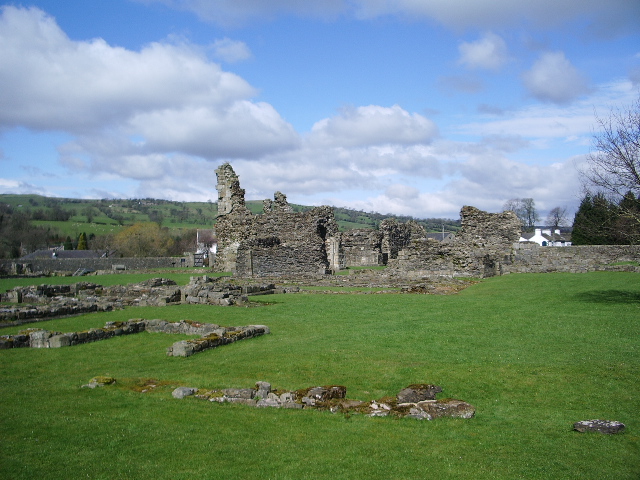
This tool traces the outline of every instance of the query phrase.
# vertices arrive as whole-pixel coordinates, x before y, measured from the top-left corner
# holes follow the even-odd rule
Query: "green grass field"
[[[185,479],[190,478],[239,479],[637,479],[640,475],[640,282],[637,273],[600,273],[580,274],[528,274],[489,278],[452,296],[392,294],[361,295],[295,294],[254,297],[267,305],[257,308],[191,306],[134,308],[38,323],[37,327],[67,331],[81,330],[135,317],[200,320],[226,325],[267,324],[272,334],[184,358],[166,357],[164,351],[178,337],[146,333],[62,349],[0,350],[1,478]],[[207,388],[252,387],[256,381],[267,381],[277,388],[291,389],[330,384],[346,385],[349,398],[367,400],[394,394],[410,383],[435,383],[445,390],[439,397],[456,397],[474,405],[478,411],[472,420],[446,419],[428,421],[341,415],[315,411],[263,409],[171,397],[171,390],[179,385]],[[619,420],[628,426],[621,435],[582,434],[572,431],[573,422],[595,418]],[[98,374],[116,377],[118,384],[94,390],[78,388]],[[159,386],[144,394],[139,391],[149,378]],[[0,334],[13,333],[23,327],[0,329]]]

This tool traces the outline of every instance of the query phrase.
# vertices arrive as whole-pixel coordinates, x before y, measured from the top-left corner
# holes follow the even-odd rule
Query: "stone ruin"
[[[276,192],[273,200],[264,200],[264,215],[252,215],[245,203],[244,192],[230,164],[225,163],[216,170],[219,214],[215,228],[219,243],[215,267],[221,271],[229,271],[238,276],[277,276],[331,273],[349,266],[375,266],[388,265],[394,274],[483,277],[501,274],[501,265],[512,262],[514,244],[520,239],[521,224],[513,212],[491,214],[466,205],[461,211],[461,229],[452,240],[440,242],[428,238],[425,229],[416,222],[399,223],[394,219],[384,219],[377,231],[360,229],[340,233],[330,206],[318,207],[304,213],[295,213],[281,192]]]
[[[178,341],[167,349],[167,356],[188,357],[196,353],[232,343],[237,341],[271,333],[266,325],[253,325],[238,327],[223,327],[216,324],[196,322],[189,320],[182,320],[178,322],[170,322],[159,319],[146,320],[142,319],[131,319],[125,322],[107,322],[103,328],[93,328],[85,331],[65,333],[34,328],[24,330],[15,335],[6,335],[0,336],[0,349],[23,348],[59,348],[110,339],[114,337],[145,332],[193,335],[198,335],[202,337],[195,339]]]
[[[327,410],[333,413],[354,414],[361,414],[373,417],[411,418],[421,420],[431,420],[444,417],[470,419],[475,415],[475,407],[464,401],[449,398],[437,400],[435,396],[443,391],[441,386],[426,384],[413,384],[404,388],[394,397],[384,397],[380,399],[365,402],[346,398],[347,387],[339,385],[318,386],[292,391],[273,389],[269,382],[256,382],[255,388],[232,388],[217,390],[200,389],[191,387],[178,387],[172,393],[173,398],[180,399],[192,396],[198,399],[216,403],[239,403],[256,407]]]
[[[218,216],[215,227],[218,244],[215,268],[220,271],[230,271],[239,276],[277,276],[303,274],[324,274],[342,268],[338,227],[331,208],[324,206],[300,213],[293,212],[284,195],[277,191],[273,201],[264,201],[265,211],[263,215],[253,215],[245,205],[244,190],[240,188],[238,178],[230,164],[225,163],[216,170],[218,181]]]
[[[173,279],[155,278],[143,282],[125,285],[104,286],[88,282],[80,282],[70,285],[45,285],[18,287],[0,295],[0,302],[13,303],[17,306],[0,306],[0,326],[15,325],[83,313],[111,311],[129,306],[163,306],[185,304],[202,304],[223,306],[242,305],[246,304],[251,296],[279,293],[296,292],[298,287],[277,287],[273,284],[238,285],[228,282],[225,277],[191,277],[189,285],[179,287]]]
[[[520,238],[521,224],[514,212],[491,214],[470,206],[464,206],[461,211],[461,230],[449,241],[443,242],[413,235],[408,243],[389,264],[390,271],[402,272],[410,276],[458,276],[487,277],[503,274],[504,266],[511,265],[514,260],[514,246]]]
[[[347,388],[340,385],[317,386],[291,391],[272,388],[270,382],[258,381],[253,388],[204,389],[192,387],[177,387],[172,392],[172,397],[181,400],[189,397],[214,403],[235,403],[259,408],[308,409],[328,411],[332,413],[341,413],[348,417],[353,414],[360,414],[373,417],[407,418],[421,420],[432,420],[444,417],[466,419],[474,418],[476,410],[474,406],[464,401],[451,398],[437,399],[435,395],[443,391],[441,387],[429,384],[413,384],[404,388],[394,397],[388,396],[377,400],[363,401],[346,398]],[[109,376],[96,376],[80,388],[94,388],[117,385],[116,379]],[[159,381],[152,380],[151,384],[145,383],[145,388],[139,392],[145,393],[158,386]]]

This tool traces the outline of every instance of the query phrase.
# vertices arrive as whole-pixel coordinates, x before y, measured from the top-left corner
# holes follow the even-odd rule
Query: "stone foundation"
[[[202,335],[201,339],[188,340],[176,342],[167,351],[167,356],[179,356],[186,357],[205,350],[232,343],[237,341],[270,333],[269,328],[263,325],[255,325],[240,327],[224,327],[214,324],[194,322],[189,320],[182,320],[178,322],[169,322],[157,319],[151,320],[135,319],[124,322],[109,322],[102,328],[96,328],[85,331],[64,333],[39,329],[28,329],[16,335],[0,336],[0,349],[21,348],[57,348],[76,345],[109,339],[118,336],[140,333],[144,331],[175,334]]]
[[[268,382],[257,382],[254,389],[231,388],[218,390],[209,390],[190,387],[177,387],[171,395],[178,400],[192,395],[199,399],[215,403],[239,403],[256,407],[263,407],[297,409],[312,409],[327,410],[333,413],[342,413],[346,415],[361,414],[373,417],[381,417],[410,418],[420,420],[431,420],[444,417],[469,419],[475,415],[475,407],[461,400],[451,399],[436,400],[435,394],[443,391],[441,387],[427,384],[416,384],[406,387],[395,397],[387,397],[366,402],[346,398],[347,388],[339,385],[319,386],[292,391],[274,390]]]

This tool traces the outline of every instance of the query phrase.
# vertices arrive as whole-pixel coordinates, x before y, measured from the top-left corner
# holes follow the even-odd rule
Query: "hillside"
[[[142,222],[152,222],[169,229],[174,237],[180,237],[195,229],[210,228],[214,225],[217,214],[217,202],[181,202],[158,199],[103,199],[99,200],[59,198],[31,195],[0,194],[0,239],[4,244],[8,244],[6,237],[11,236],[11,240],[22,248],[32,249],[36,244],[41,247],[61,244],[68,237],[75,241],[81,233],[86,233],[89,238],[114,235],[131,225]],[[341,231],[360,228],[376,229],[384,218],[394,217],[400,222],[415,220],[426,228],[428,232],[456,232],[460,226],[459,220],[439,219],[415,219],[410,217],[359,211],[334,207],[335,216]],[[247,206],[255,215],[263,212],[263,201],[246,201]],[[294,211],[301,212],[314,207],[292,204]],[[6,247],[2,256],[17,256],[7,253],[11,248]]]

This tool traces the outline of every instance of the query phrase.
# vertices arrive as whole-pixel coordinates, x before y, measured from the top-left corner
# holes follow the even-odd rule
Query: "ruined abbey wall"
[[[382,243],[383,235],[380,231],[368,229],[356,229],[341,233],[342,249],[344,253],[344,262],[347,267],[356,266],[374,266],[383,265]]]
[[[337,238],[340,234],[331,207],[318,207],[306,212],[294,213],[287,202],[284,194],[276,192],[274,201],[265,201],[265,213],[261,215],[252,215],[246,207],[244,201],[244,190],[240,188],[238,178],[229,164],[225,164],[215,171],[218,175],[219,215],[215,227],[218,243],[218,251],[215,262],[216,268],[223,271],[230,271],[239,276],[257,276],[315,274],[324,273],[341,268],[342,256]]]
[[[388,265],[391,271],[399,274],[404,273],[410,276],[461,276],[484,277],[504,274],[507,266],[513,262],[513,245],[520,237],[521,225],[515,214],[508,212],[493,214],[482,211],[474,207],[464,206],[461,211],[461,229],[451,242],[440,242],[430,239],[413,237],[408,245],[399,251],[396,258],[390,260]]]

